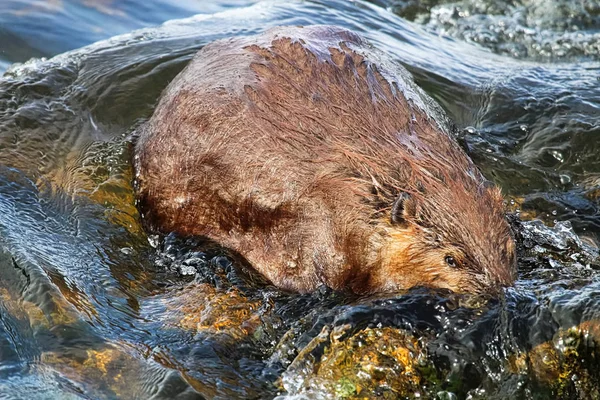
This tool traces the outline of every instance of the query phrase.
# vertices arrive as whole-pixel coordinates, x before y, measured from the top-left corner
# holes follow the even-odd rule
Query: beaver
[[[146,227],[152,231],[207,237],[245,257],[252,267],[281,289],[306,293],[323,284],[335,290],[349,290],[359,294],[394,291],[421,286],[479,293],[511,285],[515,278],[515,240],[505,217],[503,199],[498,188],[489,183],[457,143],[439,106],[416,86],[405,69],[354,32],[333,26],[278,27],[256,36],[220,40],[205,46],[165,89],[152,117],[141,127],[133,153],[138,205]]]

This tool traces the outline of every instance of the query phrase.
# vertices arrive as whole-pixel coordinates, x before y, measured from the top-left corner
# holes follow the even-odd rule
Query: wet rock
[[[311,398],[393,399],[408,396],[418,396],[422,390],[423,374],[428,374],[427,369],[431,367],[426,358],[426,352],[416,337],[403,330],[389,327],[383,328],[367,328],[348,335],[349,326],[341,326],[331,330],[326,326],[320,334],[303,349],[281,378],[281,386],[291,395],[301,395]]]
[[[596,321],[587,321],[578,326],[567,329],[560,330],[551,341],[540,344],[526,353],[510,356],[509,361],[510,368],[514,373],[526,375],[550,395],[563,399],[595,399],[600,398],[600,389],[597,378],[600,374],[600,324]]]
[[[596,58],[600,49],[600,37],[593,28],[599,21],[598,5],[594,1],[518,0],[513,1],[481,0],[426,0],[418,2],[411,0],[379,0],[400,16],[423,24],[429,29],[439,34],[454,37],[486,47],[497,53],[509,55],[518,58],[541,59],[561,59],[577,57]]]
[[[122,343],[117,346],[107,346],[96,350],[88,349],[79,353],[77,357],[70,357],[69,352],[50,352],[42,353],[40,359],[45,365],[60,373],[63,378],[85,386],[86,395],[99,399],[128,398],[142,398],[146,396],[153,399],[194,399],[203,400],[202,396],[198,393],[185,381],[180,373],[150,366],[142,359],[138,359],[125,349],[129,347],[126,343]]]
[[[220,291],[207,284],[191,284],[176,292],[172,292],[163,299],[169,313],[166,323],[174,325],[184,329],[196,332],[202,332],[206,334],[219,335],[225,334],[233,338],[240,338],[254,333],[261,324],[261,315],[264,310],[261,302],[250,300],[238,291],[232,289],[225,291]]]

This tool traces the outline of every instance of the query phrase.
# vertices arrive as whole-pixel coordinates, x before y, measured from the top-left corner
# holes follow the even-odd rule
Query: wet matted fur
[[[515,275],[515,245],[504,214],[501,192],[488,183],[448,132],[441,109],[413,83],[407,71],[354,33],[334,26],[279,27],[257,36],[221,40],[205,46],[165,90],[152,118],[142,127],[135,151],[136,186],[141,213],[149,230],[208,237],[242,254],[257,271],[281,288],[305,292],[323,283],[335,289],[349,289],[358,293],[399,290],[417,285],[448,288],[462,292],[478,292],[513,283]]]

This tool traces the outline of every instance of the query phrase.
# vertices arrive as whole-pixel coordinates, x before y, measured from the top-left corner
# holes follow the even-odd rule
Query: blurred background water
[[[185,0],[161,0],[145,1],[127,0],[121,1],[105,0],[8,0],[0,3],[0,58],[3,70],[11,63],[25,61],[32,57],[48,57],[117,35],[129,32],[135,29],[158,25],[168,20],[186,17],[201,13],[207,14],[250,5],[252,1],[235,0],[215,1]]]
[[[600,179],[600,4],[596,1],[539,0],[387,1],[172,1],[4,0],[0,5],[0,134],[0,399],[263,398],[355,398],[594,399],[600,397],[598,252]],[[357,31],[408,68],[419,84],[443,106],[458,127],[457,138],[488,177],[503,188],[509,209],[525,222],[513,221],[519,243],[519,281],[498,300],[418,289],[384,298],[352,298],[325,290],[302,296],[283,293],[269,286],[226,250],[192,239],[148,236],[141,227],[132,192],[131,133],[150,116],[161,91],[201,47],[217,38],[258,33],[276,25],[337,24]]]

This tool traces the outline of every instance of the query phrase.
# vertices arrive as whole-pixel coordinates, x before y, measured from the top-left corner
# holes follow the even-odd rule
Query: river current
[[[239,399],[420,398],[445,399],[595,399],[600,397],[600,261],[598,254],[600,179],[600,6],[596,1],[494,0],[262,1],[193,2],[175,1],[67,1],[29,2],[10,0],[0,7],[0,97],[0,399]],[[335,24],[354,30],[404,65],[423,89],[439,102],[457,126],[457,138],[487,177],[503,189],[519,245],[519,280],[498,299],[417,288],[394,296],[357,298],[323,289],[311,295],[286,294],[270,286],[226,250],[187,238],[149,236],[142,228],[134,200],[131,162],[132,132],[151,115],[162,90],[200,48],[215,39],[254,34],[276,25]]]

